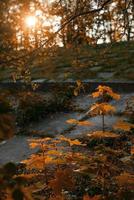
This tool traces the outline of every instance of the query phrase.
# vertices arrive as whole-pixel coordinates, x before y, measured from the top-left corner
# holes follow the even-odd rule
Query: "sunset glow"
[[[34,16],[27,16],[25,20],[26,24],[28,27],[32,27],[36,25],[36,17]]]

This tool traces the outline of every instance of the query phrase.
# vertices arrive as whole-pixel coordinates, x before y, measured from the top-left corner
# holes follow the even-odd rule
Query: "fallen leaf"
[[[89,137],[94,138],[117,138],[120,136],[116,134],[111,132],[105,131],[106,132],[100,131],[96,131],[90,134],[88,134]]]

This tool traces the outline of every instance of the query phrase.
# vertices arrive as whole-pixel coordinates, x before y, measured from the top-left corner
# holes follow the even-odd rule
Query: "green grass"
[[[40,64],[38,62],[38,57],[36,58],[34,66],[31,69],[32,78],[37,79],[41,78],[50,79],[61,81],[68,79],[72,79],[75,80],[79,79],[83,80],[85,79],[108,80],[134,80],[134,42],[119,42],[121,43],[107,44],[102,44],[95,47],[89,46],[88,45],[79,47],[79,53],[77,53],[75,49],[69,48],[71,49],[66,49],[61,47],[57,48],[54,55],[48,56],[43,58]],[[10,79],[10,70],[0,68],[0,80],[6,80]],[[104,72],[113,72],[113,77],[109,78],[105,77],[100,78],[99,74]],[[78,58],[78,64],[76,61],[76,55]]]

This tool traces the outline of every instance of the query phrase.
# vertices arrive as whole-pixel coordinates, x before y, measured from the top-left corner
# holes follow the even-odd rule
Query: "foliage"
[[[106,131],[108,132],[104,131],[106,132],[101,131],[97,131],[95,132],[94,132],[90,134],[88,134],[89,137],[94,138],[99,138],[97,139],[102,138],[117,138],[120,136],[114,133],[110,132]]]
[[[42,117],[45,112],[46,102],[45,100],[41,95],[29,92],[25,92],[27,93],[22,93],[19,99],[19,105],[17,111],[17,116],[18,114],[17,121],[19,125],[23,125],[30,122],[31,121],[36,121],[40,118]]]
[[[61,170],[63,169],[58,169],[55,174],[55,178],[54,179],[50,181],[49,185],[53,190],[56,195],[60,195],[59,194],[61,195],[63,190],[68,191],[72,191],[72,190],[74,187],[74,181],[72,177],[73,177],[73,173],[72,175],[73,171],[71,169],[67,169]]]
[[[99,104],[97,103],[93,105],[90,110],[90,114],[93,115],[103,115],[110,114],[114,112],[115,112],[115,107],[112,106],[107,103],[101,103]]]
[[[66,121],[67,123],[81,126],[92,126],[94,124],[88,121],[81,121],[74,119],[70,119]]]
[[[118,100],[120,99],[120,95],[116,94],[118,93],[113,92],[111,88],[107,86],[103,86],[99,85],[96,90],[98,91],[92,93],[92,97],[95,98],[100,98],[101,102],[99,103],[97,103],[91,106],[90,111],[89,109],[88,114],[93,115],[101,115],[102,117],[102,130],[104,133],[105,129],[105,123],[104,119],[105,115],[110,114],[114,112],[115,112],[115,107],[110,105],[110,104],[107,103],[107,97],[109,96],[113,99]]]
[[[70,110],[72,108],[71,105],[71,99],[73,96],[73,88],[69,87],[63,87],[63,88],[59,86],[60,87],[55,88],[52,93],[53,95],[53,99],[50,105],[50,112],[51,110],[54,111],[63,111]]]
[[[59,111],[69,110],[71,107],[70,101],[71,97],[71,93],[69,89],[68,91],[66,90],[64,91],[56,89],[58,90],[52,92],[51,97],[49,97],[45,96],[45,95],[33,92],[23,92],[19,94],[19,104],[17,110],[17,121],[19,126],[22,126],[31,122],[33,122],[37,121],[42,118],[46,116],[47,114]]]
[[[132,200],[134,196],[134,191],[133,158],[133,148],[134,140],[133,135],[129,128],[133,126],[132,124],[120,121],[121,122],[117,122],[118,128],[123,128],[124,130],[123,134],[119,132],[115,133],[111,131],[99,131],[92,132],[80,140],[76,139],[71,139],[64,136],[60,136],[53,138],[34,138],[29,141],[30,148],[37,148],[37,153],[30,156],[29,159],[23,161],[18,170],[15,165],[9,164],[0,170],[1,183],[1,198],[10,199],[36,199],[43,200],[41,199],[50,200],[76,200],[80,199],[87,200],[108,200],[115,199],[119,200],[123,199],[128,200]],[[106,114],[114,110],[112,106],[107,101],[99,103],[105,108],[101,112],[97,110],[96,114]],[[93,125],[88,121],[80,121],[73,119],[66,121],[71,124],[86,126]],[[91,146],[90,144],[94,140],[99,140],[99,142]],[[117,99],[117,95],[113,96]]]
[[[133,12],[134,5],[133,1],[127,2],[116,0],[113,2],[109,0],[105,1],[90,1],[86,0],[78,1],[48,1],[33,0],[32,2],[29,0],[22,1],[14,0],[1,1],[0,8],[0,47],[0,57],[1,69],[8,68],[10,67],[10,79],[11,75],[14,81],[22,79],[27,82],[31,82],[31,71],[36,69],[34,67],[42,64],[44,68],[44,60],[47,60],[48,56],[54,54],[58,46],[63,45],[65,49],[69,48],[75,50],[76,57],[76,61],[72,60],[78,67],[80,62],[77,55],[82,45],[87,45],[89,48],[91,45],[95,46],[101,42],[105,43],[109,42],[112,44],[115,42],[127,40],[128,41],[133,40],[133,19],[134,21]],[[31,26],[27,24],[27,17],[34,17],[36,23]],[[43,71],[47,71],[47,69],[43,68],[40,73]]]
[[[73,151],[72,147],[77,145],[78,146],[83,145],[78,140],[74,140],[67,138],[63,136],[59,136],[61,137],[55,139],[47,138],[40,139],[30,140],[30,146],[31,148],[35,148],[39,147],[41,151],[37,154],[33,155],[27,160],[23,161],[26,165],[27,170],[31,169],[31,173],[33,168],[37,173],[37,175],[42,176],[43,180],[45,176],[45,183],[47,187],[52,189],[52,194],[57,196],[62,195],[63,190],[72,191],[74,187],[74,183],[73,170],[77,164],[76,164],[81,155],[74,152]],[[24,174],[24,177],[33,177],[28,175],[30,175],[30,173],[27,175]],[[52,164],[54,169],[54,172],[51,166]],[[51,176],[49,175],[51,172]]]
[[[120,129],[126,131],[130,131],[133,127],[134,129],[134,124],[128,123],[129,122],[125,122],[121,120],[119,121],[114,125],[114,129]]]
[[[11,110],[11,106],[9,100],[8,100],[6,95],[1,95],[0,98],[0,140],[6,139],[9,138],[14,135],[15,129],[15,118],[11,112],[12,108]]]
[[[83,200],[99,200],[100,198],[100,196],[98,195],[93,196],[95,197],[91,197],[88,195],[84,195]]]
[[[83,84],[80,80],[78,80],[76,81],[77,85],[77,86],[74,91],[74,95],[77,96],[78,96],[78,95],[81,91],[85,92],[85,90]]]
[[[119,100],[120,99],[120,95],[116,93],[114,93],[112,89],[110,87],[106,86],[99,85],[96,90],[98,91],[92,93],[92,97],[95,98],[102,97],[104,102],[105,100],[105,99],[107,96],[108,94],[112,99]]]
[[[31,196],[31,191],[26,190],[25,186],[26,182],[26,179],[19,177],[17,177],[15,176],[17,172],[18,168],[15,164],[11,163],[7,163],[7,164],[0,168],[0,183],[1,181],[0,190],[0,199],[4,200],[7,199],[15,200],[22,199],[22,200],[26,198],[27,199],[33,199],[29,196]]]
[[[4,114],[8,113],[12,110],[11,107],[10,103],[6,96],[5,95],[1,95],[0,98],[0,114]]]

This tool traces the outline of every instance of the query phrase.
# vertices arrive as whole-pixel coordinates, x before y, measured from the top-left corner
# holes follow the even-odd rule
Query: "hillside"
[[[34,63],[34,67],[33,65],[31,69],[32,79],[41,79],[61,81],[66,80],[75,80],[79,79],[84,80],[88,79],[89,80],[103,80],[103,81],[107,80],[111,81],[112,80],[130,81],[134,80],[134,42],[119,42],[121,43],[105,44],[101,44],[95,47],[87,46],[80,46],[78,50],[71,48],[66,49],[62,47],[58,47],[55,51],[55,53],[50,56],[44,57],[40,64],[38,61],[39,57]],[[9,70],[1,69],[0,76],[0,80],[6,79],[10,79],[10,75]]]

